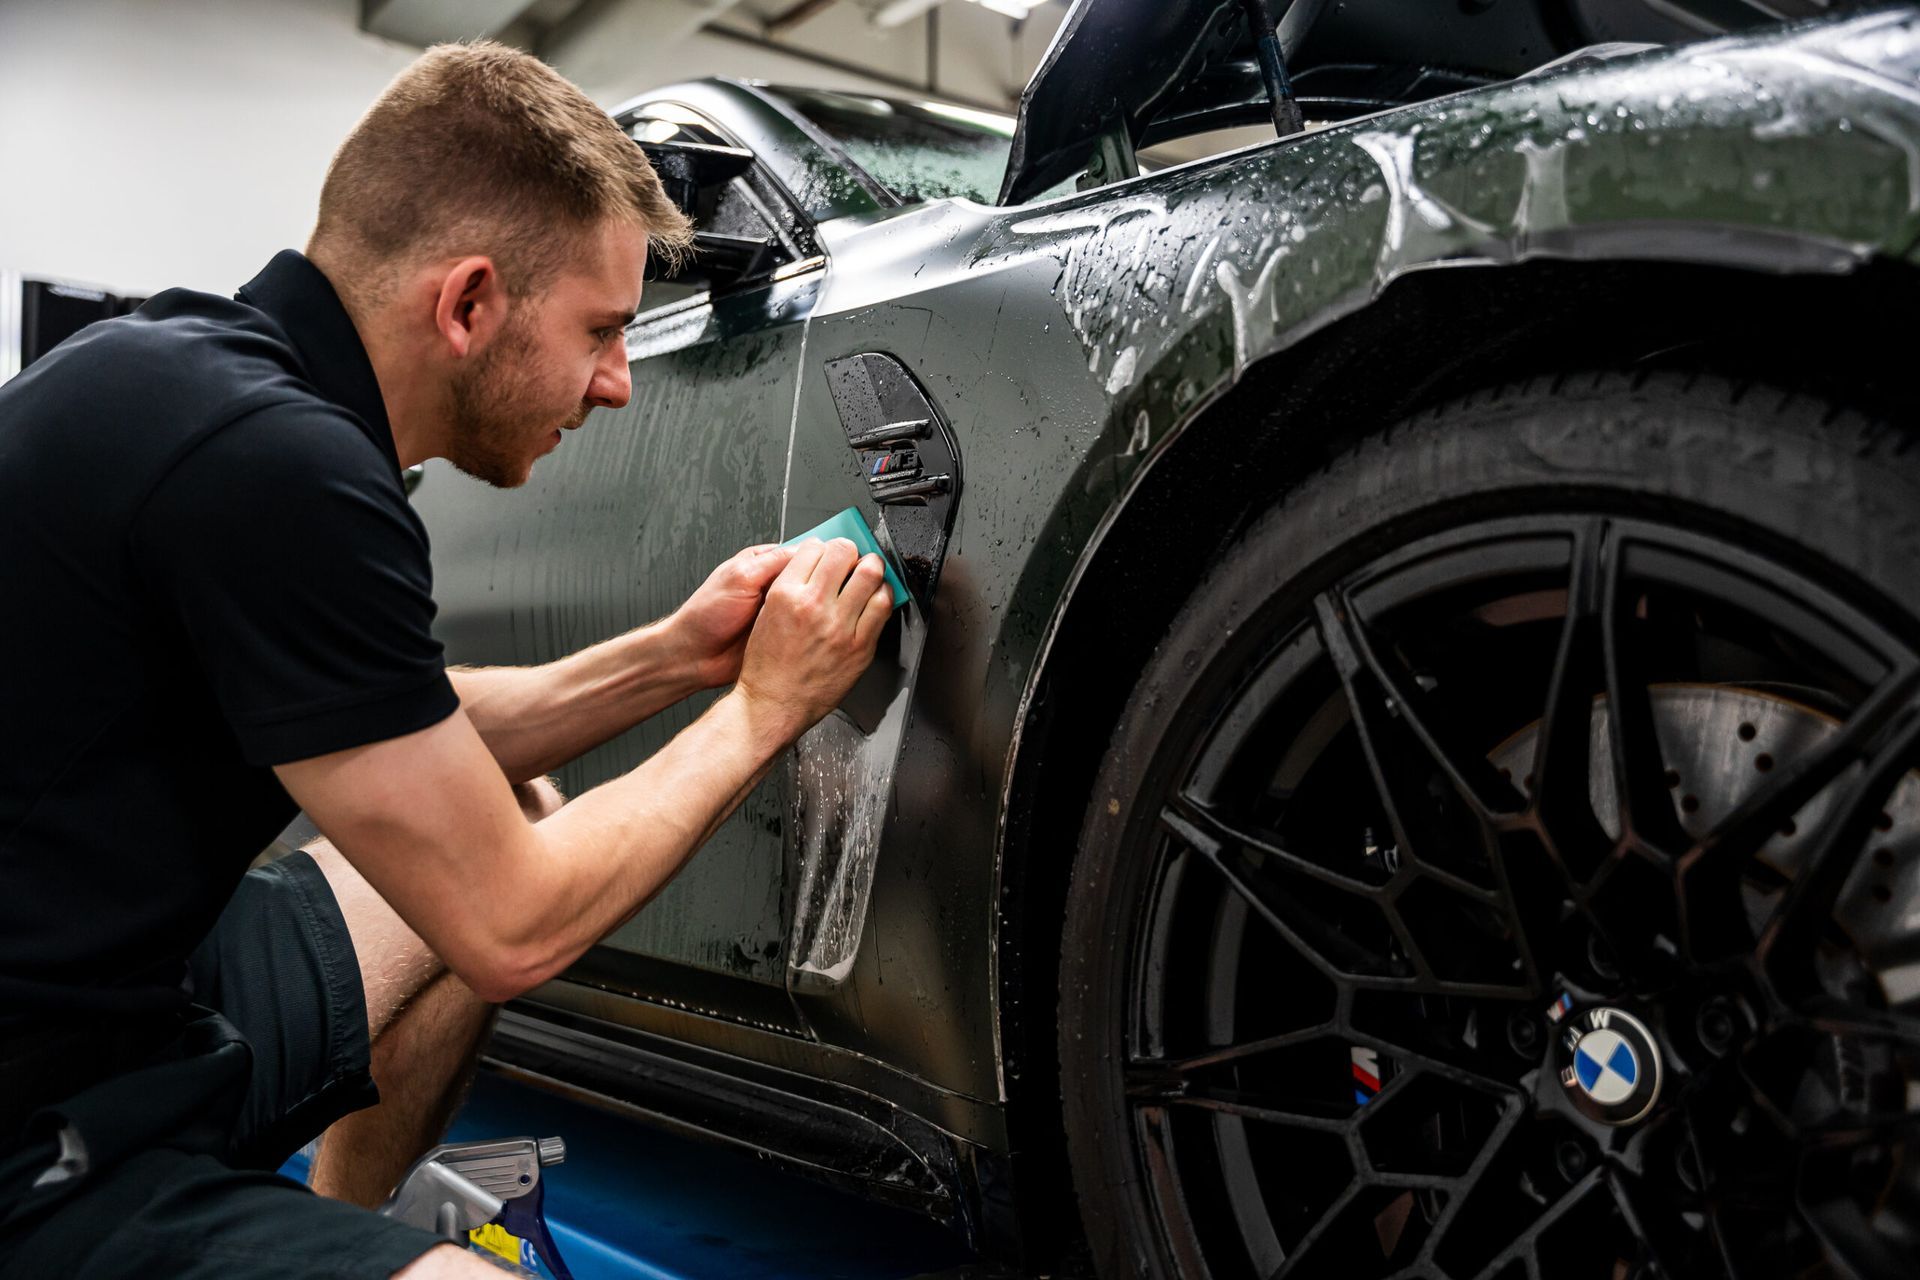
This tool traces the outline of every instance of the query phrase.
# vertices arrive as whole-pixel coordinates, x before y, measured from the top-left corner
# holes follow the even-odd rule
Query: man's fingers
[[[792,559],[797,548],[774,546],[749,547],[734,555],[732,563],[738,583],[748,589],[763,592]]]
[[[819,585],[823,582],[827,592],[838,593],[859,555],[857,546],[849,539],[837,538],[825,544],[821,556],[808,570],[807,579],[809,585]]]
[[[866,600],[856,621],[854,631],[856,643],[871,650],[893,610],[892,590],[883,580],[880,585]]]
[[[871,553],[859,559],[840,591],[839,602],[843,616],[850,627],[857,621],[875,584],[884,581],[884,568],[879,556]]]
[[[794,554],[778,575],[779,579],[798,584],[805,584],[826,551],[825,544],[818,539],[810,538],[793,548]]]

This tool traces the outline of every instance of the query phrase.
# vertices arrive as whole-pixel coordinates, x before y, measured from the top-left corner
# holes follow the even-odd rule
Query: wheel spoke
[[[1516,1241],[1516,1246],[1524,1249],[1533,1262],[1544,1270],[1546,1266],[1545,1260],[1539,1257],[1538,1250],[1540,1239],[1550,1227],[1568,1215],[1599,1187],[1604,1178],[1604,1167],[1597,1167],[1569,1187],[1562,1197],[1535,1220],[1520,1239]]]
[[[1672,1213],[1666,1206],[1648,1202],[1641,1188],[1627,1176],[1617,1171],[1610,1171],[1604,1179],[1630,1230],[1637,1236],[1664,1276],[1678,1276],[1688,1274],[1681,1262],[1685,1252],[1682,1242],[1673,1238]]]
[[[1432,1246],[1440,1246],[1448,1232],[1458,1224],[1475,1190],[1481,1187],[1489,1168],[1504,1155],[1522,1129],[1522,1121],[1528,1112],[1525,1100],[1517,1095],[1511,1095],[1501,1103],[1501,1113],[1481,1150],[1457,1181],[1462,1193],[1452,1197],[1434,1222],[1431,1238]],[[1486,1274],[1492,1274],[1495,1269],[1489,1268]]]
[[[1754,1230],[1754,1218],[1757,1213],[1770,1221],[1782,1218],[1778,1197],[1762,1206],[1728,1199],[1709,1200],[1706,1212],[1715,1254],[1728,1280],[1770,1280],[1778,1274],[1777,1259],[1766,1256],[1769,1241]],[[1786,1187],[1779,1189],[1784,1197]]]
[[[1343,874],[1309,858],[1290,852],[1221,818],[1213,809],[1189,795],[1180,795],[1170,803],[1166,820],[1183,841],[1197,846],[1202,840],[1221,850],[1236,850],[1257,855],[1262,861],[1361,897],[1376,899],[1380,896],[1379,887]]]
[[[1655,727],[1649,677],[1645,668],[1643,648],[1634,634],[1635,599],[1624,592],[1622,539],[1610,531],[1594,551],[1595,590],[1601,611],[1601,656],[1607,697],[1610,757],[1623,838],[1669,860],[1676,859],[1688,844],[1666,785],[1666,768]]]
[[[1579,527],[1571,550],[1566,612],[1556,644],[1532,764],[1531,824],[1527,829],[1502,832],[1491,850],[1494,875],[1507,907],[1530,987],[1537,993],[1544,991],[1544,959],[1555,953],[1552,931],[1560,924],[1559,904],[1570,901],[1589,927],[1603,939],[1610,935],[1578,887],[1600,869],[1614,843],[1600,823],[1592,804],[1592,723],[1596,693],[1605,687],[1601,640],[1603,559],[1607,546],[1603,522]]]
[[[1375,885],[1343,874],[1316,861],[1289,851],[1220,817],[1210,806],[1190,795],[1182,793],[1169,803],[1166,824],[1182,842],[1200,848],[1204,842],[1228,857],[1235,851],[1258,856],[1259,868],[1248,867],[1241,874],[1251,882],[1258,879],[1262,871],[1281,870],[1371,901],[1384,911],[1399,940],[1420,975],[1430,974],[1420,955],[1419,945],[1389,901],[1393,881]],[[1420,874],[1454,894],[1485,907],[1506,910],[1509,902],[1503,895],[1437,869],[1423,865]]]
[[[1389,971],[1390,960],[1340,932],[1337,923],[1306,909],[1290,896],[1276,892],[1244,859],[1238,850],[1226,845],[1188,819],[1180,806],[1171,804],[1162,810],[1161,821],[1168,831],[1219,871],[1230,887],[1251,909],[1299,950],[1311,962],[1334,978],[1363,974],[1396,976]]]
[[[1875,741],[1894,717],[1913,712],[1915,695],[1920,689],[1920,665],[1904,669],[1882,681],[1836,733],[1783,768],[1769,782],[1746,797],[1683,857],[1680,867],[1681,923],[1690,957],[1703,960],[1747,950],[1754,940],[1745,934],[1736,894],[1760,850],[1813,798],[1872,750]]]
[[[1585,526],[1577,532],[1572,552],[1565,620],[1557,646],[1542,717],[1536,736],[1532,796],[1554,860],[1569,881],[1587,879],[1599,865],[1614,842],[1601,825],[1592,807],[1592,723],[1596,693],[1606,687],[1601,635],[1608,547],[1603,524]]]
[[[1827,1181],[1803,1174],[1798,1183],[1796,1198],[1799,1212],[1825,1248],[1839,1275],[1856,1280],[1912,1280],[1912,1263],[1898,1257],[1889,1242],[1879,1235],[1855,1201],[1843,1191],[1837,1192]]]
[[[1854,1004],[1829,996],[1818,996],[1801,1003],[1796,1010],[1797,1016],[1813,1029],[1835,1036],[1887,1044],[1901,1049],[1920,1050],[1920,1016],[1891,1010],[1879,1009]]]
[[[1259,1039],[1210,1049],[1202,1053],[1175,1059],[1134,1059],[1128,1069],[1170,1077],[1184,1077],[1203,1070],[1237,1063],[1332,1036],[1337,1031],[1330,1023],[1315,1026]]]
[[[1755,953],[1762,975],[1777,995],[1793,997],[1818,991],[1812,960],[1818,943],[1829,927],[1835,903],[1855,864],[1852,855],[1862,850],[1885,801],[1912,766],[1920,743],[1920,714],[1907,713],[1888,726],[1883,743],[1872,752],[1861,775],[1839,796],[1819,838],[1763,929]]]
[[[1447,1082],[1504,1096],[1517,1094],[1514,1080],[1497,1072],[1496,1059],[1467,1045],[1458,1035],[1446,1030],[1438,1019],[1411,1016],[1403,1012],[1388,1011],[1387,1016],[1368,1018],[1364,1024],[1350,1015],[1343,1033],[1355,1042],[1396,1060],[1418,1062],[1422,1069]],[[1389,1020],[1395,1024],[1391,1031],[1383,1030],[1380,1024]]]
[[[1547,960],[1554,948],[1553,932],[1559,924],[1560,904],[1575,897],[1573,887],[1557,857],[1524,857],[1545,847],[1539,839],[1506,832],[1493,842],[1491,862],[1497,894],[1521,962],[1527,997],[1536,1000],[1546,993]],[[1527,840],[1520,857],[1511,856],[1510,841]]]
[[[1351,1120],[1335,1106],[1302,1101],[1281,1105],[1267,1098],[1231,1090],[1206,1088],[1180,1093],[1153,1093],[1129,1094],[1137,1102],[1162,1107],[1193,1107],[1287,1128],[1344,1134],[1350,1126]]]
[[[1601,1186],[1604,1176],[1604,1167],[1596,1167],[1569,1186],[1562,1196],[1542,1212],[1477,1274],[1482,1277],[1499,1277],[1517,1260],[1524,1260],[1530,1272],[1548,1274],[1545,1263],[1536,1255],[1539,1238],[1556,1223],[1569,1214]],[[1443,1214],[1433,1233],[1437,1239],[1448,1216]]]
[[[1449,890],[1501,914],[1507,943],[1519,952],[1520,978],[1536,996],[1542,988],[1540,957],[1545,940],[1538,935],[1534,900],[1542,896],[1535,870],[1519,870],[1504,843],[1520,839],[1537,846],[1538,838],[1521,816],[1526,803],[1512,783],[1497,773],[1482,746],[1470,746],[1456,739],[1454,713],[1431,714],[1434,694],[1421,694],[1401,662],[1389,658],[1348,606],[1325,594],[1316,600],[1319,633],[1340,678],[1374,786],[1387,812],[1403,856]],[[1396,902],[1390,918],[1403,947],[1424,979],[1433,977],[1427,954],[1439,939],[1420,940]],[[1422,781],[1435,774],[1463,807],[1450,815]],[[1488,888],[1461,873],[1471,866]],[[1547,895],[1559,901],[1557,885]]]
[[[1422,755],[1484,824],[1519,812],[1523,805],[1517,790],[1499,776],[1483,752],[1452,740],[1449,723],[1424,717],[1401,664],[1385,661],[1367,631],[1345,603],[1323,594],[1315,603],[1321,639],[1340,676],[1381,797],[1395,818],[1402,844],[1421,854],[1417,831],[1407,831],[1405,823],[1416,815],[1407,811],[1409,795],[1396,766],[1404,767],[1408,755]]]
[[[1816,1147],[1853,1148],[1862,1143],[1907,1140],[1920,1134],[1920,1112],[1904,1112],[1839,1113],[1817,1124],[1801,1126],[1800,1137],[1805,1144]]]
[[[1339,986],[1360,991],[1393,991],[1468,998],[1516,999],[1528,995],[1526,988],[1492,982],[1448,980],[1387,953],[1382,947],[1342,932],[1342,921],[1278,891],[1258,869],[1245,864],[1235,849],[1220,843],[1187,817],[1181,804],[1174,801],[1161,810],[1162,827],[1219,873],[1232,891],[1312,965]],[[1404,941],[1407,936],[1393,913],[1366,904],[1363,895],[1355,893],[1356,909],[1377,910],[1382,927]]]
[[[1360,1194],[1362,1183],[1352,1180],[1279,1266],[1269,1275],[1268,1280],[1283,1280],[1296,1273],[1302,1264],[1312,1258],[1315,1248],[1327,1235],[1330,1229],[1343,1215],[1349,1206]]]
[[[1180,1182],[1173,1150],[1172,1135],[1168,1132],[1170,1118],[1162,1107],[1140,1107],[1136,1114],[1135,1132],[1139,1136],[1149,1186],[1162,1208],[1162,1215],[1170,1221],[1180,1218],[1191,1219]],[[1174,1247],[1181,1274],[1203,1274],[1203,1264],[1186,1233],[1172,1233]]]

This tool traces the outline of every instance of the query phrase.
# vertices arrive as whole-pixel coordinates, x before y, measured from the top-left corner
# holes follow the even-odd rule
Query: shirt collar
[[[281,250],[260,273],[238,291],[236,298],[268,314],[289,337],[310,383],[321,396],[357,415],[398,471],[397,452],[380,388],[365,347],[335,289],[320,269],[298,251]]]

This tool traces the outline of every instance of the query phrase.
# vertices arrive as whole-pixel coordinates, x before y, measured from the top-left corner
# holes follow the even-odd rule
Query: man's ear
[[[476,255],[464,258],[453,264],[441,278],[435,303],[434,324],[449,350],[456,358],[464,358],[486,345],[505,325],[509,300],[496,267],[489,257]]]

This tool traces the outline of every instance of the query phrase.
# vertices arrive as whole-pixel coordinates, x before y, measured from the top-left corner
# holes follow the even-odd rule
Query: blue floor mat
[[[972,1258],[949,1232],[915,1215],[871,1204],[797,1177],[732,1149],[676,1137],[624,1118],[482,1072],[446,1140],[450,1142],[495,1138],[562,1136],[568,1145],[566,1163],[545,1171],[547,1224],[576,1280],[897,1280],[963,1266]],[[304,1156],[296,1156],[282,1171],[304,1182],[308,1165]]]

